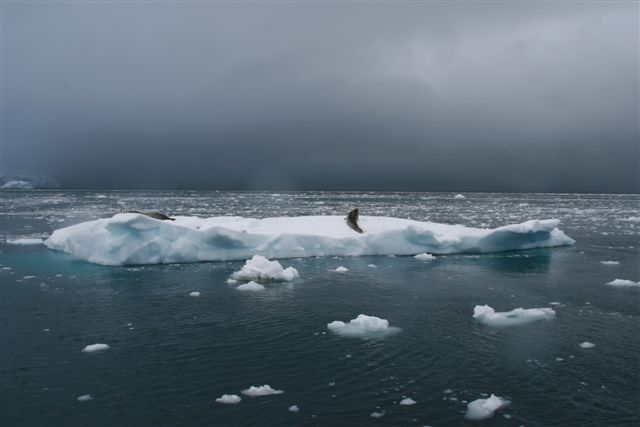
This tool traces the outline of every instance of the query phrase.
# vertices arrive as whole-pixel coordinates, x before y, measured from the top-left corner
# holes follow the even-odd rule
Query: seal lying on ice
[[[175,221],[175,218],[172,218],[160,212],[154,211],[145,211],[131,210],[127,210],[123,212],[126,213],[136,213],[144,215],[155,219],[162,220],[168,220]]]
[[[347,223],[347,225],[355,231],[359,233],[363,233],[363,231],[359,226],[357,223],[359,214],[358,213],[358,208],[354,208],[356,209],[351,210],[348,215],[346,219]]]

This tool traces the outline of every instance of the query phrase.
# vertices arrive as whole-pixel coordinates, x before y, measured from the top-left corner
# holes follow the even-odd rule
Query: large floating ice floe
[[[369,316],[364,314],[360,314],[354,319],[347,323],[337,320],[327,324],[328,329],[339,335],[364,338],[381,338],[387,335],[399,332],[402,330],[396,327],[390,327],[388,320],[376,317],[377,316]]]
[[[556,313],[553,309],[549,308],[529,308],[531,309],[517,308],[507,312],[497,312],[491,307],[487,305],[477,305],[474,309],[473,317],[485,325],[496,327],[518,325],[544,319],[548,320],[554,318]]]
[[[66,252],[93,263],[109,265],[148,264],[211,261],[242,260],[258,255],[273,259],[321,256],[412,255],[423,253],[444,254],[465,252],[478,253],[571,245],[574,241],[557,228],[558,219],[533,220],[492,229],[471,228],[460,225],[450,225],[388,217],[361,216],[358,223],[366,232],[357,234],[347,226],[343,216],[309,216],[256,219],[237,217],[218,217],[206,218],[179,216],[173,221],[162,221],[139,214],[127,213],[87,222],[54,231],[44,244],[49,248]]]

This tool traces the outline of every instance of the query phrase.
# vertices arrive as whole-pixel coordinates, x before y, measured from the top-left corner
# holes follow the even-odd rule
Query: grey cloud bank
[[[259,3],[151,2],[40,3],[2,3],[2,173],[50,175],[67,187],[94,188],[326,189],[330,190],[640,192],[638,4],[633,2],[501,3]]]

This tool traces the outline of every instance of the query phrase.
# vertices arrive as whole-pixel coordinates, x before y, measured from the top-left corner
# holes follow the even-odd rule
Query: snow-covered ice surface
[[[250,282],[237,286],[237,290],[241,291],[250,292],[256,292],[263,291],[266,289],[263,285],[253,281],[250,281]]]
[[[337,320],[327,324],[328,329],[339,335],[364,338],[379,338],[402,331],[397,327],[390,327],[388,320],[373,316],[369,316],[364,314],[360,314],[354,319],[347,323]]]
[[[507,326],[511,326],[523,324],[539,320],[547,320],[555,318],[556,313],[552,308],[533,308],[527,309],[521,308],[517,308],[507,312],[497,312],[491,307],[487,305],[475,305],[473,317],[483,324],[496,327]]]
[[[492,394],[488,399],[477,399],[469,403],[468,402],[465,418],[474,421],[486,419],[492,417],[496,411],[510,404],[511,403],[507,400]]]
[[[284,393],[284,391],[282,390],[273,389],[270,385],[266,384],[261,386],[250,386],[248,389],[242,390],[242,394],[253,397],[266,396],[271,395],[275,395]]]
[[[7,182],[0,187],[2,189],[32,189],[34,188],[32,184],[26,181],[18,180],[12,180]]]
[[[367,232],[358,234],[345,225],[344,216],[307,216],[264,218],[220,217],[204,218],[175,215],[176,221],[162,221],[139,214],[125,213],[56,230],[44,243],[48,248],[63,251],[90,262],[106,265],[150,264],[237,260],[247,259],[257,255],[269,258],[288,258],[322,256],[412,255],[421,253],[446,254],[465,252],[480,253],[570,245],[575,242],[558,228],[559,220],[532,220],[491,229],[483,229],[388,217],[360,216],[359,223]]]
[[[273,281],[290,281],[299,278],[299,273],[295,268],[291,267],[284,269],[278,261],[271,261],[262,256],[255,255],[245,263],[241,270],[234,272],[231,276],[232,279],[240,281],[270,282]]]

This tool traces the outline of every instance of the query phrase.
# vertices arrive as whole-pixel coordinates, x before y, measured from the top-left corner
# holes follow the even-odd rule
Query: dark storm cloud
[[[65,2],[57,3],[2,3],[2,36],[3,172],[52,174],[69,187],[177,187],[233,189],[315,189],[552,191],[639,192],[639,111],[638,4],[632,2],[538,3],[337,3]]]

